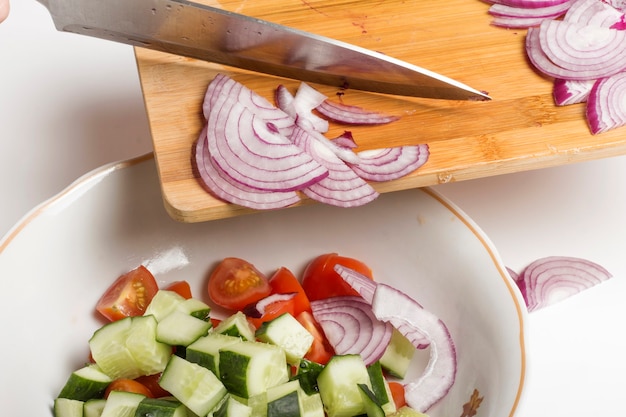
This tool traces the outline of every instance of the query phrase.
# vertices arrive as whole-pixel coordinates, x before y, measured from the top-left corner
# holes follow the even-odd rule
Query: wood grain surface
[[[510,30],[492,27],[487,13],[488,5],[478,0],[449,0],[442,2],[419,0],[396,1],[244,0],[204,1],[208,4],[369,48],[443,74],[490,94],[493,100],[489,102],[459,102],[390,96],[347,90],[342,97],[343,102],[402,116],[399,121],[384,126],[350,128],[361,150],[412,143],[428,143],[431,153],[428,162],[417,171],[401,179],[373,185],[380,193],[541,168],[617,155],[626,153],[626,131],[619,129],[596,136],[590,134],[584,116],[584,104],[558,108],[552,103],[552,82],[535,72],[525,58],[524,47],[525,30]],[[255,212],[215,199],[202,188],[195,172],[192,147],[202,128],[201,104],[208,84],[217,73],[225,73],[271,100],[275,88],[280,82],[294,91],[300,82],[244,71],[183,57],[137,48],[135,53],[152,135],[155,155],[166,210],[176,221],[200,222]],[[313,85],[335,99],[338,88]],[[331,134],[345,131],[345,126],[331,125]],[[304,199],[300,204],[311,204],[310,200]]]

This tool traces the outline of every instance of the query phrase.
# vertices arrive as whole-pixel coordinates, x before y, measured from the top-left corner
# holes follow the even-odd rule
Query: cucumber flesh
[[[244,341],[255,341],[255,329],[248,321],[244,313],[238,311],[221,322],[214,328],[214,332],[242,338]]]
[[[365,411],[363,402],[358,384],[364,384],[371,388],[370,378],[364,362],[360,355],[354,354],[347,354],[333,356],[320,373],[318,377],[318,387],[325,410],[329,417],[350,417],[364,413]]]
[[[195,317],[186,312],[176,310],[165,317],[158,323],[156,331],[156,340],[160,342],[176,346],[187,346],[199,338],[206,335],[211,327],[211,323]]]
[[[54,400],[54,405],[53,409],[55,417],[83,417],[83,413],[84,403],[83,401],[66,398],[58,398]]]
[[[210,333],[206,336],[201,337],[188,346],[186,350],[186,359],[191,362],[196,363],[210,370],[219,377],[219,350],[230,345],[240,342],[242,338],[216,333]]]
[[[212,415],[210,413],[208,417],[249,417],[253,416],[251,407],[235,399],[231,396],[227,396],[226,402],[225,400]]]
[[[384,417],[385,413],[372,390],[368,386],[364,384],[358,384],[367,417]]]
[[[144,313],[144,316],[153,315],[158,322],[177,309],[177,307],[183,303],[186,299],[174,291],[164,290],[158,290]]]
[[[416,351],[416,349],[410,341],[396,329],[394,327],[389,344],[380,360],[379,360],[383,368],[391,375],[402,379],[405,377],[410,365],[412,359]]]
[[[310,348],[314,339],[312,334],[294,318],[291,314],[285,313],[270,321],[263,323],[256,332],[256,337],[261,341],[279,346],[285,350],[286,354],[287,362],[291,364],[297,364],[304,356]]]
[[[393,417],[428,417],[428,415],[417,411],[407,406],[403,406],[398,409],[393,415]]]
[[[169,392],[193,412],[200,416],[206,416],[220,401],[227,394],[227,390],[219,379],[209,370],[197,364],[188,361],[175,355],[172,355],[159,381],[159,385],[164,389]]]
[[[101,417],[103,411],[107,401],[103,398],[98,399],[93,399],[89,400],[84,403],[83,412],[83,417]]]
[[[101,417],[134,417],[138,406],[143,399],[147,397],[143,395],[134,393],[118,391],[111,391],[107,399],[104,407],[102,411]]]
[[[139,403],[135,413],[135,417],[187,417],[188,413],[186,408],[180,401],[170,399],[146,398]]]

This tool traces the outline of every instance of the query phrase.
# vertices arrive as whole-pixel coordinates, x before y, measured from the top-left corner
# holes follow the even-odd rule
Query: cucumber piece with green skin
[[[367,417],[385,417],[385,413],[383,410],[374,393],[367,385],[363,384],[358,384],[358,388],[359,388]]]
[[[98,365],[94,364],[90,364],[73,372],[57,397],[85,401],[90,399],[102,397],[107,387],[113,381],[108,375],[101,371]]]
[[[172,399],[148,398],[144,398],[139,404],[135,412],[134,417],[187,417],[188,415],[187,409],[180,401]]]
[[[227,393],[225,386],[211,371],[197,364],[188,361],[173,354],[159,380],[159,385],[164,389],[169,392],[193,412],[199,416],[206,416],[220,401]]]
[[[55,417],[83,417],[83,413],[84,403],[83,401],[66,398],[55,398],[53,409]]]
[[[396,329],[394,327],[389,344],[379,361],[384,369],[391,375],[402,379],[405,377],[416,349],[410,341]]]
[[[233,396],[228,396],[226,400],[222,403],[214,413],[210,414],[206,417],[249,417],[253,416],[251,407],[237,400]]]
[[[253,417],[267,417],[267,390],[258,394],[256,394],[247,399],[247,405],[251,408]]]
[[[146,309],[143,316],[153,315],[158,322],[177,309],[178,306],[187,300],[184,297],[173,291],[165,290],[159,290],[155,295]]]
[[[255,329],[248,321],[244,313],[240,311],[228,317],[219,323],[213,330],[216,333],[239,337],[246,341],[255,341]]]
[[[358,384],[365,384],[371,389],[370,377],[364,362],[361,356],[357,354],[347,354],[343,355],[336,355],[332,357],[318,376],[318,387],[325,410],[329,417],[350,417],[364,413],[365,411],[363,402]]]
[[[193,298],[191,298],[184,301],[177,306],[177,310],[188,314],[198,319],[205,321],[210,322],[210,315],[211,309],[209,305],[200,300]]]
[[[162,372],[171,354],[171,347],[156,340],[156,332],[157,322],[153,315],[145,316],[129,317],[116,321],[107,324],[95,332],[89,341],[90,348],[93,359],[103,372],[113,379],[122,378],[134,379],[143,375],[150,375]]]
[[[186,312],[175,310],[158,322],[156,330],[156,340],[160,342],[175,346],[187,346],[199,338],[206,335],[211,327],[211,323],[195,317]]]
[[[392,414],[396,411],[396,407],[388,382],[384,376],[382,366],[379,361],[377,361],[367,367],[368,373],[370,377],[371,389],[381,407],[386,415]]]
[[[284,349],[286,353],[287,362],[291,364],[297,364],[304,356],[313,344],[314,336],[289,313],[285,313],[263,324],[256,331],[255,335],[259,340],[276,345]]]
[[[298,365],[296,374],[290,379],[299,381],[301,387],[306,394],[310,395],[318,393],[318,388],[317,379],[320,372],[324,369],[324,365],[323,365],[306,359],[302,359]]]
[[[280,348],[266,343],[243,340],[239,342],[220,349],[219,354],[219,377],[230,392],[242,398],[248,398],[266,390],[271,387],[287,382],[289,378],[284,351]]]
[[[268,401],[267,408],[267,417],[301,417],[299,397],[297,391],[291,391],[285,395],[272,401]]]
[[[201,337],[188,346],[186,350],[186,359],[191,362],[196,363],[210,370],[219,377],[219,350],[232,344],[240,342],[242,338],[216,333],[209,333],[208,335]]]
[[[142,400],[146,398],[145,396],[140,394],[120,391],[111,391],[108,396],[104,407],[102,411],[101,417],[134,417],[138,406]]]
[[[97,399],[92,399],[88,400],[84,403],[83,410],[83,417],[101,417],[103,411],[107,401],[103,398],[99,398]]]

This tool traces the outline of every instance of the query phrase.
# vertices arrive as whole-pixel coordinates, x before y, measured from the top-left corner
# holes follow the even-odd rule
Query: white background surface
[[[612,280],[547,309],[531,313],[529,321],[529,366],[525,396],[516,415],[523,417],[558,416],[579,417],[593,415],[626,416],[626,403],[622,400],[626,386],[623,376],[626,371],[626,286],[626,157],[615,158],[486,179],[446,184],[434,187],[468,213],[494,242],[506,264],[517,270],[538,257],[553,255],[579,256],[598,262],[614,274]],[[0,28],[0,237],[35,206],[59,192],[80,176],[101,165],[151,152],[151,141],[132,48],[81,36],[57,32],[46,9],[34,0],[13,0],[11,16]]]

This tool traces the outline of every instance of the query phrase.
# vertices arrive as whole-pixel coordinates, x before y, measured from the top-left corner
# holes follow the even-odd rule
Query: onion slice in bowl
[[[391,339],[393,328],[391,324],[380,321],[374,316],[370,304],[358,296],[337,296],[310,302],[314,319],[319,323],[336,354],[360,354],[366,365],[370,365],[380,359],[384,353]]]
[[[538,259],[527,266],[517,277],[516,282],[526,302],[529,312],[551,305],[607,280],[613,276],[605,268],[591,261],[574,257],[552,256]]]
[[[374,295],[372,303],[372,311],[379,320],[389,322],[402,333],[417,347],[414,337],[417,334],[426,336],[430,341],[430,352],[429,361],[422,375],[415,380],[405,384],[405,398],[409,406],[420,412],[424,413],[448,393],[456,378],[456,369],[457,365],[456,350],[454,343],[447,327],[439,318],[425,309],[409,296],[401,291],[383,283],[378,283]]]

